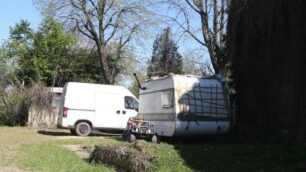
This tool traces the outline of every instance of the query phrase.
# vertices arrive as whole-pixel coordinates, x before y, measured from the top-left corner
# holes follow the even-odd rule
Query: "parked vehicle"
[[[155,78],[145,82],[140,86],[139,103],[139,111],[137,116],[137,120],[140,119],[149,123],[148,128],[157,136],[174,137],[181,136],[204,135],[222,134],[228,131],[230,127],[231,116],[232,112],[229,99],[229,95],[227,92],[227,84],[223,78],[219,76],[202,77],[183,75],[170,75],[170,76]],[[124,138],[135,138],[128,135],[138,135],[140,130],[136,130],[134,126],[133,131],[128,126],[125,133],[129,134]],[[132,118],[128,123],[133,123],[134,119]],[[152,137],[152,141],[156,139],[158,137]],[[146,131],[142,131],[142,133],[146,133]]]
[[[59,122],[58,120],[59,127],[65,128],[69,128],[72,133],[76,132],[75,133],[80,136],[85,136],[89,135],[92,129],[99,130],[107,130],[118,131],[125,129],[128,119],[137,115],[138,107],[138,100],[129,90],[124,87],[120,86],[109,85],[93,84],[84,83],[68,82],[63,88],[61,108],[60,109]]]

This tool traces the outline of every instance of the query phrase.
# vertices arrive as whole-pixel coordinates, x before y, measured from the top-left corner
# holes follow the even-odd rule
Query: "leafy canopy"
[[[161,76],[169,74],[167,73],[182,74],[183,72],[183,65],[182,56],[178,51],[178,47],[174,41],[171,37],[171,30],[168,26],[161,35],[157,35],[153,45],[153,51],[151,59],[148,70],[148,75],[149,77],[154,76]]]

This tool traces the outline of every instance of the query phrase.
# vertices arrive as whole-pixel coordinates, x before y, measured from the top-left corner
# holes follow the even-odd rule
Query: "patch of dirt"
[[[0,167],[0,172],[31,172],[29,170],[21,169],[15,166],[6,166],[4,167]]]
[[[93,149],[90,148],[85,146],[79,145],[61,145],[61,147],[69,150],[73,152],[82,159],[87,160],[89,159],[90,155],[90,154]]]

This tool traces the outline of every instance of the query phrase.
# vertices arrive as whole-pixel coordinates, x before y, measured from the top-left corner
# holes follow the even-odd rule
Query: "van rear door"
[[[63,122],[63,113],[64,113],[63,111],[65,103],[65,98],[67,91],[68,83],[66,83],[63,89],[60,102],[59,110],[58,114],[58,118],[57,127],[64,127]]]

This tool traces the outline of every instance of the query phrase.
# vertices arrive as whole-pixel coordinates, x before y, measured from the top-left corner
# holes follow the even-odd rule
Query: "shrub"
[[[28,113],[29,109],[31,105],[41,109],[48,108],[46,109],[51,109],[51,105],[52,95],[50,91],[45,87],[43,83],[39,82],[38,83],[34,83],[31,87],[24,89],[21,87],[16,86],[12,86],[9,90],[5,91],[0,104],[0,124],[5,125],[11,126],[18,125],[25,125],[27,121]]]
[[[25,98],[23,94],[20,94],[19,92],[11,91],[13,92],[6,93],[4,97],[3,95],[1,106],[0,104],[0,124],[5,125],[13,126],[14,125],[24,125],[26,120],[27,115],[27,111],[28,109],[25,102]]]

